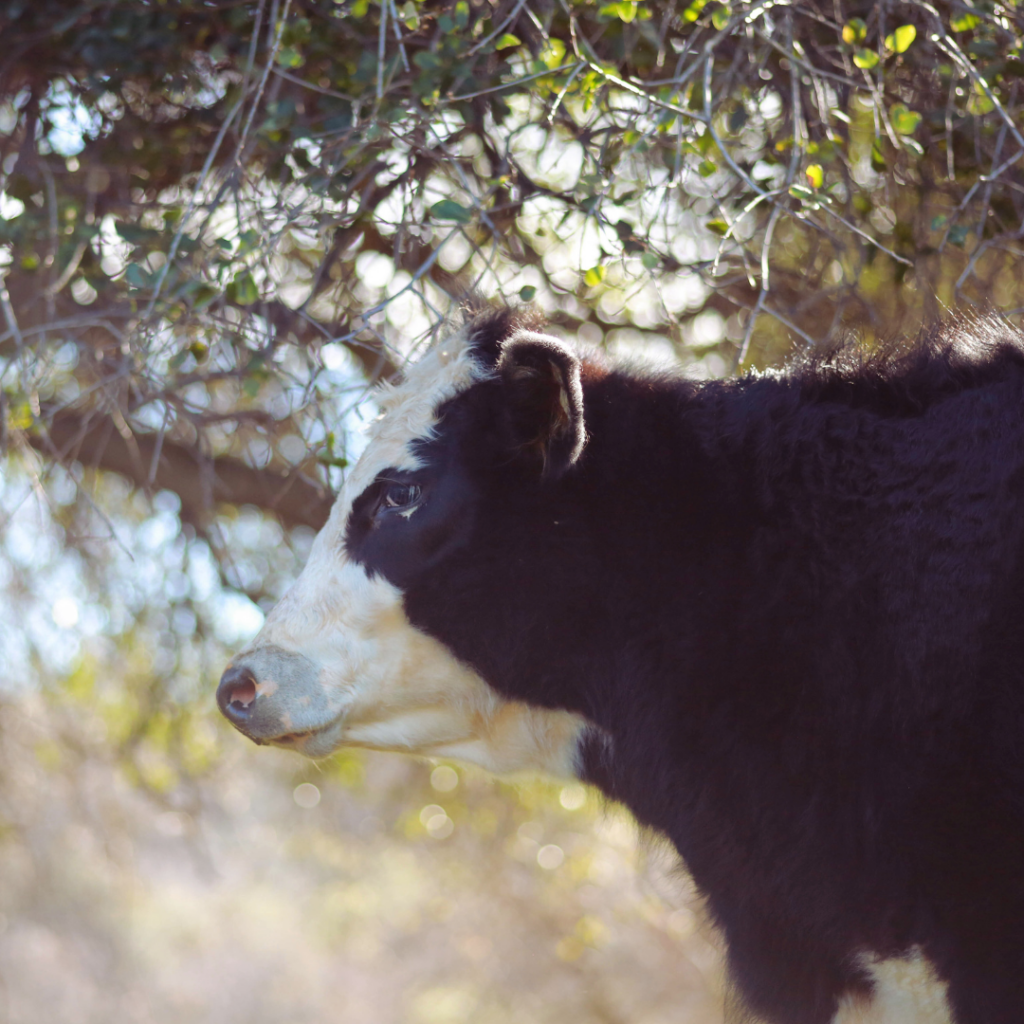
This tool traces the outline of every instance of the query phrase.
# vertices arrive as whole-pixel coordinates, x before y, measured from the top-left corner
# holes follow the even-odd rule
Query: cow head
[[[232,724],[251,739],[322,758],[343,744],[453,758],[479,764],[498,774],[533,768],[557,775],[573,774],[584,719],[575,713],[504,697],[442,641],[411,624],[406,608],[407,591],[426,575],[465,553],[480,511],[479,483],[457,440],[439,444],[441,422],[459,415],[456,401],[481,388],[489,414],[471,428],[488,435],[476,449],[476,462],[507,464],[539,484],[556,479],[579,459],[585,439],[579,359],[557,339],[523,330],[507,312],[479,320],[434,346],[397,385],[385,387],[366,451],[349,475],[300,577],[270,615],[255,640],[232,660],[218,688],[218,705]]]

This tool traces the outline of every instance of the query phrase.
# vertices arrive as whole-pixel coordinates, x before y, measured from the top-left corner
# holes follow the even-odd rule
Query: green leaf
[[[125,277],[129,284],[135,287],[143,287],[147,285],[149,278],[145,271],[137,263],[129,263],[125,269]]]
[[[279,49],[276,56],[275,61],[278,65],[288,68],[297,68],[302,66],[305,61],[304,57],[293,47],[284,46]]]
[[[684,21],[691,23],[697,22],[703,10],[707,4],[708,0],[694,0],[684,11],[682,16]]]
[[[949,230],[949,240],[955,245],[959,247],[963,247],[967,237],[971,230],[971,228],[965,225],[956,225]]]
[[[192,309],[197,312],[203,310],[213,302],[220,294],[219,290],[197,282],[193,282],[186,290],[191,293],[192,299]]]
[[[32,426],[34,419],[30,405],[26,402],[22,402],[8,407],[8,412],[7,425],[10,430],[26,430]]]
[[[413,63],[425,71],[436,71],[441,69],[443,64],[438,55],[427,50],[421,50],[412,57]]]
[[[948,222],[948,215],[937,215],[932,220],[930,225],[932,230],[942,230]]]
[[[717,218],[706,223],[707,229],[718,236],[723,237],[728,233],[728,224],[723,220]]]
[[[636,0],[618,0],[618,2],[609,3],[601,6],[598,13],[602,16],[613,18],[617,18],[623,22],[630,23],[635,20],[637,13],[637,4]]]
[[[853,58],[853,63],[858,67],[864,69],[871,69],[877,66],[879,62],[879,58],[877,52],[864,48],[860,48],[855,51]]]
[[[238,256],[244,256],[253,251],[258,246],[260,235],[255,229],[247,229],[239,234],[238,238],[239,244]]]
[[[247,306],[256,302],[259,297],[257,287],[251,274],[245,271],[240,271],[236,276],[233,283],[234,298],[238,305]]]
[[[890,111],[890,115],[893,126],[897,133],[901,135],[912,135],[922,120],[922,115],[909,109],[904,104],[895,104]]]
[[[708,177],[717,171],[717,166],[712,160],[704,159],[698,166],[698,172],[701,177]]]
[[[435,203],[431,208],[431,213],[434,218],[440,220],[453,221],[463,224],[468,223],[472,218],[472,210],[450,199],[446,199]]]
[[[966,12],[951,16],[950,25],[953,31],[960,32],[972,30],[981,23],[981,18],[974,14]]]
[[[866,22],[862,19],[858,18],[854,18],[845,24],[842,30],[842,40],[849,45],[853,45],[862,42],[866,38],[867,28]]]
[[[899,27],[891,34],[886,37],[885,42],[886,47],[898,54],[904,53],[914,41],[916,37],[916,27],[911,24],[907,24]]]
[[[565,44],[559,39],[553,37],[548,39],[544,50],[539,54],[539,58],[549,69],[553,70],[562,64],[565,56]]]
[[[824,177],[823,170],[820,164],[811,164],[806,169],[806,178],[814,189],[821,188],[824,182]]]
[[[871,155],[870,159],[872,168],[877,171],[882,171],[886,169],[887,165],[882,149],[880,140],[876,139],[872,146]]]
[[[660,258],[654,252],[644,251],[641,256],[641,262],[645,269],[652,271],[657,269],[661,264]]]
[[[525,302],[531,301],[535,296],[537,290],[535,286],[527,285],[520,288],[519,293],[518,293],[521,300]]]
[[[712,23],[715,29],[720,31],[728,24],[731,16],[731,8],[729,4],[723,4],[716,9],[712,15]]]
[[[814,194],[811,189],[810,189],[805,186],[793,184],[789,188],[789,194],[795,198],[801,199],[801,200],[813,198]]]
[[[509,33],[504,33],[495,43],[496,50],[501,50],[521,45],[521,40],[513,34]]]
[[[585,273],[584,278],[585,284],[591,287],[595,287],[604,281],[606,273],[606,268],[600,264],[589,269]]]
[[[419,14],[412,0],[408,0],[400,9],[400,14],[407,29],[414,30],[419,27]]]

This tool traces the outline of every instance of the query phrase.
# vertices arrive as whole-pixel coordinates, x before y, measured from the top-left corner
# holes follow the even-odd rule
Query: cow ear
[[[583,396],[580,374],[581,362],[573,351],[556,337],[520,330],[504,343],[497,365],[507,398],[508,422],[514,446],[520,451],[538,458],[545,476],[558,477],[579,458],[585,443]]]

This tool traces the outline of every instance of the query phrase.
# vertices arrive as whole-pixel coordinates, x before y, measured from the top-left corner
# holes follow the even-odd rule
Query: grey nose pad
[[[243,728],[250,718],[255,707],[257,692],[255,677],[249,669],[238,666],[229,666],[222,676],[217,692],[217,702],[222,714],[237,727]]]

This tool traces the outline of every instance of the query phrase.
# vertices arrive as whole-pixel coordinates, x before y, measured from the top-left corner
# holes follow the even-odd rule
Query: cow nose
[[[241,727],[248,721],[255,706],[257,690],[255,677],[249,669],[239,666],[229,666],[222,676],[217,692],[217,703],[222,713],[235,725]]]

